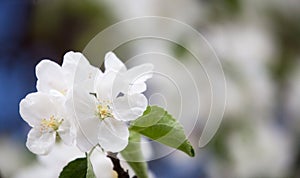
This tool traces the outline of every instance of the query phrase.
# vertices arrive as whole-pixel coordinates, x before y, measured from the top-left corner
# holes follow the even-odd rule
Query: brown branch
[[[130,178],[128,172],[128,170],[126,171],[122,168],[120,164],[120,160],[117,157],[117,153],[108,152],[107,155],[108,158],[110,158],[113,164],[113,170],[115,170],[117,172],[118,176],[118,178]]]

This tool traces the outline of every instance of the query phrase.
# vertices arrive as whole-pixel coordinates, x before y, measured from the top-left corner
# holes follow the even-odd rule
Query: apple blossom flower
[[[52,148],[58,138],[61,138],[64,143],[70,145],[74,144],[75,136],[75,132],[74,128],[70,122],[69,118],[65,111],[64,101],[62,98],[44,93],[40,92],[28,94],[25,98],[21,100],[20,105],[20,114],[25,121],[32,127],[28,134],[26,145],[30,151],[36,154],[48,154]]]
[[[147,99],[141,92],[146,91],[146,86],[145,81],[152,77],[152,72],[153,66],[150,64],[146,64],[127,70],[126,66],[111,52],[107,53],[105,57],[105,64],[106,70],[103,74],[101,70],[91,66],[84,56],[81,53],[69,52],[65,54],[62,66],[48,60],[43,60],[36,66],[37,86],[38,93],[29,94],[20,104],[20,113],[23,119],[33,127],[28,135],[27,146],[31,151],[37,154],[47,154],[51,149],[58,135],[65,143],[73,143],[74,135],[73,128],[77,128],[76,137],[77,145],[82,151],[86,152],[98,144],[104,149],[108,151],[117,152],[127,147],[129,134],[126,122],[136,119],[142,115],[147,106]]]
[[[65,54],[63,58],[63,63],[61,67],[56,63],[49,60],[42,60],[36,67],[37,84],[36,86],[38,91],[48,93],[59,96],[67,96],[70,92],[73,87],[74,83],[79,83],[86,80],[93,80],[96,74],[98,73],[99,69],[90,65],[88,61],[82,53],[70,51]],[[74,80],[76,76],[76,81]]]
[[[77,126],[77,145],[81,150],[85,152],[89,150],[98,143],[105,151],[118,152],[124,149],[128,143],[129,131],[125,122],[134,120],[141,116],[148,105],[146,97],[142,94],[138,93],[128,95],[126,94],[122,94],[114,81],[117,76],[117,74],[113,72],[105,72],[104,74],[97,77],[94,87],[94,91],[87,91],[84,84],[75,88],[74,87],[73,98],[73,102]]]
[[[140,93],[146,90],[146,86],[145,81],[152,77],[152,73],[153,66],[150,64],[146,64],[127,70],[125,65],[118,59],[114,53],[108,52],[105,57],[105,72],[103,73],[100,71],[96,78],[94,83],[83,83],[74,87],[72,99],[69,100],[68,105],[72,105],[74,116],[77,119],[73,122],[77,125],[77,145],[82,151],[86,152],[96,145],[99,144],[105,151],[118,152],[122,150],[127,146],[128,142],[129,133],[126,122],[134,120],[143,114],[148,104],[146,97]]]

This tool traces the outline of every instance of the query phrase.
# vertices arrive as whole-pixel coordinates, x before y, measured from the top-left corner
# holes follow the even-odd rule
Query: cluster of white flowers
[[[105,68],[104,72],[90,64],[83,54],[76,52],[67,52],[64,57],[62,66],[48,60],[43,60],[36,66],[37,86],[37,92],[28,94],[20,103],[20,113],[22,117],[32,128],[28,134],[28,138],[26,144],[29,150],[36,154],[48,154],[55,143],[61,139],[66,145],[76,145],[81,151],[86,152],[98,144],[104,151],[118,152],[124,149],[128,143],[129,131],[126,122],[134,120],[143,114],[148,104],[146,97],[142,94],[146,89],[145,81],[152,77],[153,73],[153,66],[150,64],[144,64],[127,70],[126,66],[120,61],[114,53],[108,52],[105,56],[104,64]]]

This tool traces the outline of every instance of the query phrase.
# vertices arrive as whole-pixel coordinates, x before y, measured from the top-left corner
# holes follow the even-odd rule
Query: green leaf
[[[123,157],[128,163],[134,171],[137,177],[142,178],[148,178],[147,171],[147,165],[145,161],[144,160],[141,148],[140,140],[140,136],[141,137],[139,133],[132,131],[130,131],[130,133],[129,142],[127,146],[121,153],[121,154]]]
[[[183,128],[181,124],[169,114],[164,109],[157,106],[148,106],[146,110],[143,115],[133,122],[131,121],[130,130],[137,132],[151,139],[166,145],[180,150],[184,152],[193,158],[195,155],[194,150],[192,146],[185,136]]]
[[[152,126],[159,122],[162,118],[163,117],[165,116],[166,112],[165,110],[156,106],[148,106],[146,110],[144,112],[142,116],[132,122],[131,123],[132,127],[135,127],[135,129],[138,129],[138,127],[143,130],[144,128]]]
[[[87,158],[79,158],[77,159],[72,161],[68,163],[69,164],[65,166],[59,176],[59,178],[71,178],[75,177],[80,178],[86,178],[87,168]]]
[[[81,178],[96,178],[95,174],[94,173],[92,165],[89,158],[90,154],[85,154],[88,156],[84,158],[79,158],[72,161],[68,163],[69,164],[65,166],[59,176],[59,178],[74,178],[72,177]]]

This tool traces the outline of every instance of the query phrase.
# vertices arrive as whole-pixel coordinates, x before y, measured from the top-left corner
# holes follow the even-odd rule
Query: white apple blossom
[[[26,145],[30,151],[36,154],[48,154],[52,148],[56,141],[59,136],[65,144],[72,145],[75,139],[75,132],[70,121],[68,116],[65,111],[64,101],[59,97],[40,92],[27,94],[26,98],[21,100],[20,105],[20,114],[22,117],[32,128],[28,134]]]
[[[87,87],[88,84],[84,83],[75,87],[74,90],[72,99],[69,103],[74,106],[74,116],[77,127],[77,145],[82,151],[86,152],[96,145],[99,144],[105,151],[118,152],[122,150],[127,146],[128,142],[129,133],[126,122],[134,120],[143,114],[148,104],[146,97],[140,93],[146,90],[146,86],[145,81],[152,76],[152,65],[150,64],[135,67],[127,71],[125,66],[112,52],[108,52],[105,58],[105,62],[106,72],[98,74],[92,87]],[[130,87],[133,88],[131,92],[127,92]],[[87,90],[87,88],[94,88],[91,90]]]
[[[28,135],[27,146],[33,153],[40,154],[47,154],[53,146],[58,135],[66,144],[72,144],[76,136],[77,145],[82,151],[86,152],[98,144],[106,151],[118,152],[125,148],[128,143],[129,133],[126,122],[136,119],[142,115],[147,106],[147,98],[142,94],[146,89],[145,81],[152,77],[152,73],[153,66],[150,64],[141,65],[127,70],[126,66],[118,59],[114,53],[108,52],[105,57],[105,66],[106,70],[103,74],[101,70],[90,65],[87,59],[80,53],[71,51],[65,54],[62,66],[48,60],[43,60],[36,66],[37,86],[38,92],[30,94],[20,102],[20,113],[22,117],[32,128]],[[74,135],[74,127],[76,131]]]
[[[72,144],[74,143],[76,131],[74,131],[75,127],[67,112],[68,110],[65,104],[66,99],[71,96],[73,85],[82,82],[93,81],[95,76],[97,75],[100,70],[90,65],[88,61],[81,53],[70,51],[64,55],[64,59],[61,67],[57,63],[47,60],[42,60],[36,67],[37,85],[36,85],[38,92],[30,94],[20,102],[20,113],[22,117],[32,128],[28,135],[27,146],[33,153],[40,154],[48,154],[55,142],[57,135],[67,144]]]
[[[38,91],[48,93],[59,96],[66,96],[71,93],[71,89],[72,89],[75,82],[79,83],[86,80],[93,80],[99,69],[96,68],[89,64],[88,60],[81,53],[77,52],[70,51],[65,54],[63,58],[63,63],[61,67],[56,63],[49,60],[42,60],[36,67],[37,84],[36,86]],[[76,76],[76,82],[74,79]]]

